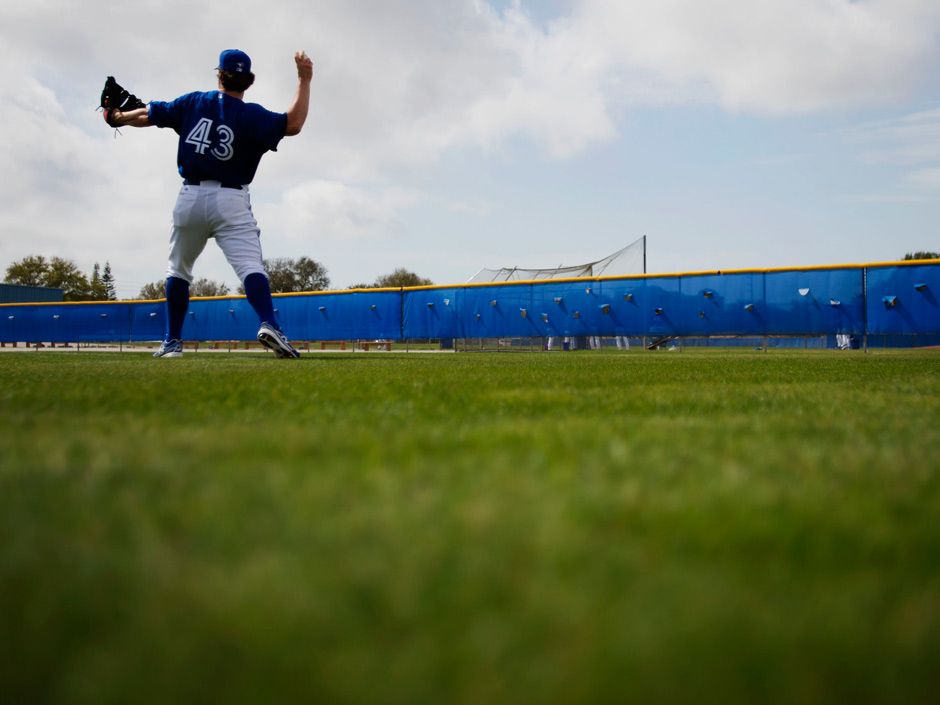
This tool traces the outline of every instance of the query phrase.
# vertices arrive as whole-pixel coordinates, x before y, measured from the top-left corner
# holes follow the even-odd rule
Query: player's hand
[[[304,51],[294,53],[295,62],[297,67],[298,77],[301,82],[307,82],[311,81],[313,73],[313,61],[308,57]]]

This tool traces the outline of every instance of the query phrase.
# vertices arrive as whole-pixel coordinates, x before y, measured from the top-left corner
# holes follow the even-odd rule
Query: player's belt
[[[213,181],[212,183],[220,183],[221,188],[225,188],[238,190],[242,190],[242,185],[230,183]],[[202,182],[199,180],[184,179],[184,185],[200,185]]]

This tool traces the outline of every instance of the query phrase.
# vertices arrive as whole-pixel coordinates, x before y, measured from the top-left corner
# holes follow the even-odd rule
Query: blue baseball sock
[[[260,319],[261,323],[267,323],[280,330],[275,319],[273,304],[268,278],[264,274],[255,272],[247,276],[243,282],[246,296],[248,301]]]
[[[189,303],[189,283],[185,280],[171,276],[167,278],[165,287],[166,297],[167,325],[166,340],[182,339],[182,330]]]

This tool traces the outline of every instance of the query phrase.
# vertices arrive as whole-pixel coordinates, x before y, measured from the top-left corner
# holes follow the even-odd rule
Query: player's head
[[[217,68],[219,81],[223,89],[238,92],[243,92],[253,84],[255,77],[251,70],[251,59],[245,52],[235,49],[228,49],[221,52]]]

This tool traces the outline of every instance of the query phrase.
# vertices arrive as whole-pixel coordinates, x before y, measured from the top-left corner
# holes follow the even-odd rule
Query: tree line
[[[87,276],[70,260],[58,257],[52,257],[48,259],[41,255],[32,255],[14,262],[7,267],[5,278],[6,283],[41,287],[62,288],[64,301],[101,300],[117,300],[115,282],[110,263],[106,261],[103,271],[97,261],[94,265],[91,274]]]
[[[116,286],[110,263],[106,261],[103,270],[96,261],[90,275],[85,275],[73,261],[58,257],[45,258],[41,255],[31,255],[12,263],[6,268],[5,283],[21,285],[62,288],[64,301],[83,301],[116,300]],[[272,293],[283,293],[328,290],[331,282],[325,265],[308,257],[264,259]],[[405,268],[396,268],[393,272],[377,277],[374,282],[353,284],[347,288],[377,288],[428,285],[434,282]],[[228,284],[200,277],[191,283],[190,292],[191,296],[224,296],[231,293]],[[161,299],[165,294],[165,278],[143,285],[136,298],[143,300]],[[240,285],[236,293],[244,294],[244,289]]]

